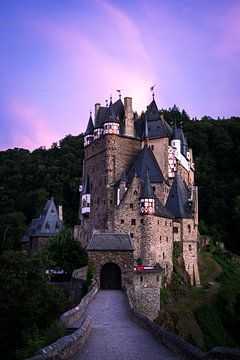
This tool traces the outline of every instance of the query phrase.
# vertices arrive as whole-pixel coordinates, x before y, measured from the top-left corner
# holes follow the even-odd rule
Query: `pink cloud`
[[[52,143],[58,141],[60,135],[56,131],[52,129],[51,122],[42,112],[37,105],[28,103],[19,97],[10,100],[8,104],[8,111],[10,116],[12,120],[10,130],[11,138],[11,142],[10,146],[21,147],[26,148],[32,150],[41,146],[45,146],[49,147]]]

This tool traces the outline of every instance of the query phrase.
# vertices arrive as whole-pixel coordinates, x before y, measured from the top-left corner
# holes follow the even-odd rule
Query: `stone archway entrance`
[[[117,264],[109,262],[102,266],[100,274],[100,288],[104,290],[120,290],[121,288],[121,270]]]

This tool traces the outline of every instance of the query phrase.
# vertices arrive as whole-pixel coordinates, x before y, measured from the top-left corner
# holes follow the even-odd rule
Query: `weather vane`
[[[154,98],[154,94],[155,96],[154,91],[154,89],[156,85],[155,83],[152,87],[151,85],[150,91],[152,94],[153,100]]]
[[[119,90],[115,90],[119,93],[119,99],[121,99],[121,93],[122,89],[117,89]]]

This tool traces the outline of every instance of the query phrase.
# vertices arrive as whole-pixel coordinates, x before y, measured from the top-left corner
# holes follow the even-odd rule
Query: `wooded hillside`
[[[33,217],[39,216],[46,201],[50,196],[54,197],[57,203],[63,205],[65,223],[69,226],[74,226],[77,222],[79,199],[78,189],[82,174],[83,146],[83,135],[75,136],[67,135],[58,145],[48,150],[41,148],[31,151],[16,148],[0,152],[0,240],[1,252],[5,249],[16,248],[19,240]],[[165,119],[171,124],[175,118],[178,124],[182,126],[187,135],[189,146],[192,147],[196,166],[196,183],[199,187],[199,208],[200,228],[201,233],[212,235],[216,240],[224,241],[227,248],[235,252],[240,252],[238,237],[240,229],[240,118],[234,117],[227,119],[212,119],[206,116],[200,120],[191,120],[185,111],[180,111],[175,105],[172,109],[164,110]]]

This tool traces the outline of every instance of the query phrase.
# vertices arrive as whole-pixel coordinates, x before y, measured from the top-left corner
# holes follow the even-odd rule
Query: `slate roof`
[[[178,140],[180,140],[180,136],[179,129],[177,127],[176,121],[174,121],[172,134],[171,139]]]
[[[147,145],[145,145],[138,155],[135,161],[130,169],[127,173],[127,177],[130,183],[135,174],[145,182],[147,174],[147,171],[149,171],[149,176],[151,184],[152,183],[161,183],[165,182],[165,179],[152,151],[149,149]]]
[[[98,111],[96,120],[95,124],[95,128],[101,128],[103,127],[103,123],[104,123],[107,117],[107,113],[108,109],[107,107],[100,106]]]
[[[92,117],[91,113],[90,115],[87,127],[85,134],[86,135],[92,135],[94,132],[94,126],[92,118]]]
[[[41,236],[42,237],[47,236],[47,237],[56,235],[56,233],[60,230],[61,226],[61,222],[59,218],[58,212],[53,199],[52,197],[50,200],[48,200],[40,217],[32,220],[29,227],[24,236],[21,242],[28,242],[30,237],[37,237]]]
[[[130,235],[125,233],[94,233],[87,248],[87,251],[133,251],[134,249],[132,245]]]
[[[165,120],[161,118],[157,119],[159,120],[152,121],[148,121],[148,129],[149,137],[152,138],[157,137],[161,138],[166,137],[170,138],[172,133],[172,129],[171,128]]]
[[[152,101],[147,107],[146,116],[147,114],[148,121],[152,121],[160,119],[159,118],[159,112],[158,108],[154,99]]]
[[[174,217],[166,208],[162,203],[158,197],[156,196],[155,195],[156,209],[156,215],[161,216],[159,217],[170,218],[174,218]]]
[[[149,176],[149,172],[147,169],[147,173],[145,181],[143,185],[143,190],[141,194],[141,198],[144,199],[154,199],[155,197],[153,189],[150,182]]]
[[[107,121],[114,122],[120,123],[119,119],[119,115],[116,114],[115,109],[113,105],[112,100],[111,100],[107,111],[107,115],[104,122],[109,122]]]
[[[166,204],[166,209],[176,218],[192,218],[191,210],[189,206],[189,201],[188,201],[190,193],[190,191],[187,186],[186,184],[178,173],[176,171],[175,177],[172,184]]]

